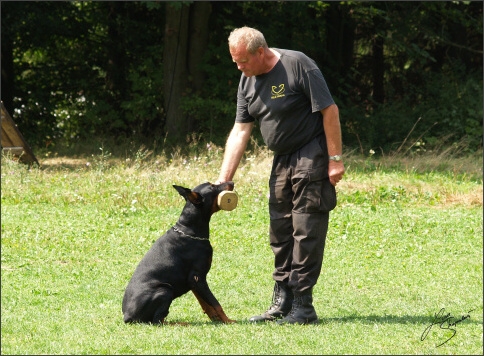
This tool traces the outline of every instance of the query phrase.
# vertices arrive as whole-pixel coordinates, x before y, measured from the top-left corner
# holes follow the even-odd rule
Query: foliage
[[[208,142],[212,142],[219,146],[224,144],[229,131],[233,125],[235,116],[234,111],[234,105],[215,98],[203,98],[196,95],[185,97],[182,103],[184,114],[195,118],[198,125],[196,132],[200,132],[207,136],[203,139]]]
[[[213,265],[208,277],[211,288],[229,316],[238,322],[230,325],[215,324],[206,318],[192,293],[176,299],[171,306],[167,321],[189,324],[158,327],[147,325],[125,325],[122,320],[121,303],[124,289],[136,265],[155,239],[173,225],[181,210],[183,201],[171,184],[191,186],[217,177],[223,151],[214,146],[193,148],[197,155],[152,155],[143,147],[125,147],[128,156],[117,157],[110,153],[110,148],[101,146],[94,155],[75,159],[70,156],[40,159],[43,168],[28,168],[2,156],[1,237],[2,251],[1,336],[2,354],[442,354],[481,354],[482,347],[482,153],[457,159],[425,153],[419,157],[382,157],[353,155],[345,159],[348,170],[344,180],[337,186],[339,203],[331,215],[322,273],[314,291],[315,305],[321,323],[311,326],[250,325],[246,319],[268,308],[272,295],[272,253],[268,244],[267,183],[271,159],[266,149],[248,156],[236,175],[236,190],[240,196],[238,208],[231,212],[218,212],[211,219],[211,242],[214,248]],[[435,327],[423,342],[420,337],[442,307],[457,318],[469,314],[469,318],[456,325],[456,335],[442,347],[435,347],[451,336],[452,332]]]
[[[350,146],[381,148],[387,151],[402,142],[417,120],[422,117],[422,123],[415,128],[414,137],[425,135],[431,141],[453,132],[455,141],[469,135],[473,150],[482,145],[482,64],[472,53],[482,53],[482,44],[473,41],[475,48],[458,45],[460,43],[469,44],[478,37],[482,38],[482,6],[476,4],[423,2],[416,4],[400,2],[380,2],[367,6],[363,3],[348,4],[353,14],[351,19],[357,23],[355,44],[358,48],[352,65],[346,74],[337,73],[343,77],[334,79],[333,85],[338,91],[335,95],[341,111],[345,143]],[[369,40],[373,36],[380,36],[384,39],[385,101],[381,103],[375,102],[371,95],[374,83],[372,75],[374,59]],[[463,41],[458,29],[464,31],[466,37]]]
[[[209,45],[198,63],[205,75],[203,89],[196,93],[187,88],[182,110],[196,120],[196,130],[204,139],[218,143],[224,140],[233,121],[236,91],[240,76],[227,51],[227,36],[233,28],[247,25],[259,28],[265,35],[270,46],[303,51],[316,61],[321,68],[340,110],[345,145],[363,152],[371,148],[380,148],[386,152],[398,147],[412,130],[412,138],[425,140],[429,145],[445,136],[452,143],[467,138],[469,150],[482,148],[482,2],[279,2],[211,2],[212,12],[208,23]],[[165,138],[165,115],[163,85],[163,55],[165,28],[165,3],[137,1],[125,2],[44,2],[2,2],[2,99],[28,142],[36,149],[97,137],[142,137],[147,143]],[[286,25],[286,18],[291,18],[291,26]]]
[[[353,122],[347,120],[343,121],[349,130],[347,137],[348,141],[355,138],[366,143],[366,147],[383,149],[386,153],[396,149],[407,139],[410,144],[419,141],[427,143],[429,149],[440,147],[445,139],[447,145],[463,139],[467,140],[466,151],[474,151],[482,146],[482,86],[479,85],[475,75],[462,76],[463,82],[455,81],[453,86],[448,86],[449,78],[459,71],[455,69],[443,75],[430,73],[426,75],[426,85],[422,87],[413,87],[412,94],[398,101],[388,102],[377,107],[371,115],[365,114],[355,107],[356,113],[343,110],[342,116],[347,115],[351,117],[362,115],[363,121]],[[410,116],[414,120],[409,120]]]
[[[2,37],[4,28],[8,28],[15,46],[14,51],[17,73],[14,119],[19,125],[25,137],[35,146],[48,146],[63,139],[67,142],[78,137],[127,134],[140,131],[145,132],[152,130],[154,121],[159,121],[162,111],[159,96],[162,79],[161,70],[161,30],[156,21],[163,12],[152,7],[148,9],[140,2],[31,2],[27,3],[2,3]],[[15,21],[26,11],[30,17],[21,22]]]

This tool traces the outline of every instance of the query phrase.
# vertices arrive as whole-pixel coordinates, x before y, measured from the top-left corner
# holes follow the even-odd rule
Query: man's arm
[[[339,111],[337,105],[333,104],[320,111],[323,116],[323,124],[326,137],[328,152],[329,156],[342,155],[342,140],[339,116]],[[341,180],[345,170],[343,161],[337,162],[329,159],[328,174],[331,184],[336,185]]]
[[[235,123],[227,140],[225,148],[224,156],[219,177],[216,183],[231,181],[236,171],[247,146],[254,124],[253,122],[249,123]]]

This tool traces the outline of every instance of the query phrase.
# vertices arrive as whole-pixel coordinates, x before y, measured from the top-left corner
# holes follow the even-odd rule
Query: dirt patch
[[[48,158],[40,160],[41,167],[42,169],[57,168],[76,169],[85,168],[89,167],[92,163],[89,159],[85,158],[79,158],[59,157],[54,158]]]

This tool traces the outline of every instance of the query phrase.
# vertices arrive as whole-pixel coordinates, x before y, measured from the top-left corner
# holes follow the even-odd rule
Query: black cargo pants
[[[270,244],[275,256],[275,269],[273,273],[273,280],[281,282],[287,282],[295,293],[301,293],[313,287],[316,283],[321,271],[330,210],[336,206],[336,192],[328,177],[328,155],[324,139],[320,135],[295,152],[285,155],[275,155],[269,182],[270,190],[269,204],[270,224]]]

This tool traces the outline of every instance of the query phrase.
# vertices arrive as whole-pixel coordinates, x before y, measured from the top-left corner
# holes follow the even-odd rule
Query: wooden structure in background
[[[13,120],[8,113],[5,108],[3,102],[1,102],[1,141],[2,151],[11,153],[14,157],[18,157],[19,161],[23,163],[29,164],[36,163],[40,166],[40,165],[32,150],[23,137]]]

